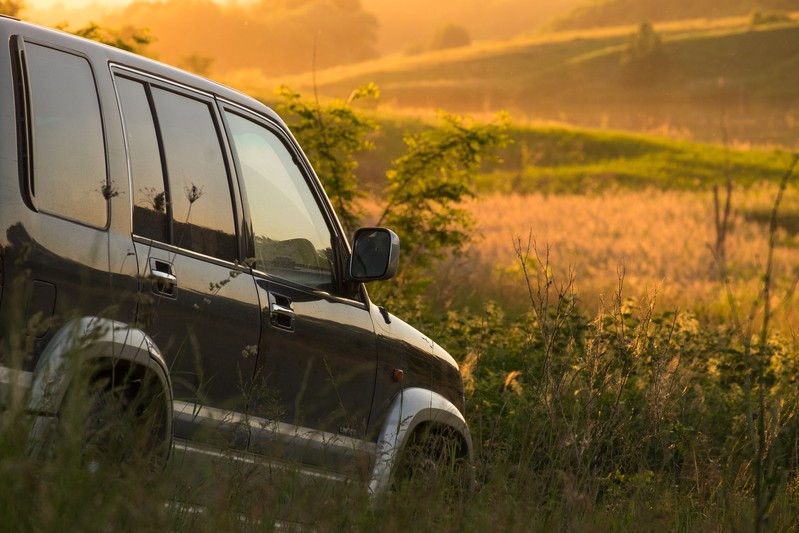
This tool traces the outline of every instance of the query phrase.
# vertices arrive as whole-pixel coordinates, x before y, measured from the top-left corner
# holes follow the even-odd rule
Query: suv
[[[0,290],[0,384],[5,402],[23,396],[36,421],[32,434],[35,442],[51,440],[69,398],[84,389],[92,399],[116,398],[118,411],[150,412],[159,413],[149,439],[158,455],[230,453],[242,460],[292,464],[333,477],[348,477],[366,463],[369,491],[385,492],[410,446],[441,454],[441,446],[467,465],[472,455],[472,441],[463,414],[463,387],[457,365],[445,349],[370,301],[363,283],[391,278],[396,269],[400,243],[393,232],[378,227],[357,230],[351,246],[312,168],[281,118],[260,102],[200,77],[114,48],[0,16]]]

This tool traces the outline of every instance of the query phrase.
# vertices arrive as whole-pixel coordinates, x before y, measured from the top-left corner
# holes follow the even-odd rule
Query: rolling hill
[[[584,29],[607,27],[645,22],[657,22],[674,21],[697,18],[713,18],[748,15],[756,10],[778,10],[789,11],[799,9],[799,3],[795,0],[671,0],[667,2],[662,0],[594,0],[577,7],[567,14],[555,17],[548,26],[555,30]]]
[[[307,76],[275,80],[299,90],[312,90],[314,82],[319,93],[343,99],[361,83],[374,82],[380,87],[382,104],[393,108],[418,110],[441,108],[455,112],[473,114],[508,110],[516,119],[559,121],[581,126],[632,130],[706,141],[796,146],[799,129],[799,27],[795,22],[751,28],[746,17],[713,22],[697,21],[658,25],[654,27],[662,43],[662,57],[643,74],[632,72],[624,60],[630,36],[637,31],[636,25],[589,32],[564,32],[494,43],[487,43],[410,58],[396,57],[316,73],[315,77]]]

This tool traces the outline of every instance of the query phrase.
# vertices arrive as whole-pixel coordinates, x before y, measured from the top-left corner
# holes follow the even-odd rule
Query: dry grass
[[[526,295],[518,292],[519,280],[513,245],[514,239],[521,238],[524,244],[530,236],[541,250],[550,247],[552,268],[562,277],[570,268],[575,272],[577,294],[587,312],[592,312],[601,301],[612,298],[618,288],[619,269],[624,267],[624,294],[635,298],[656,293],[660,307],[688,309],[726,314],[727,301],[710,246],[716,239],[712,192],[641,191],[637,192],[611,192],[595,196],[493,195],[481,197],[468,205],[478,221],[477,230],[482,237],[472,245],[467,269],[461,261],[448,263],[449,278],[462,289],[468,282],[478,297],[492,296],[512,306],[524,306]],[[730,267],[730,283],[746,312],[757,294],[768,245],[768,219],[777,187],[763,185],[746,190],[734,189],[731,230],[727,240],[727,254]],[[785,298],[796,277],[795,265],[799,265],[799,250],[790,231],[779,229],[776,254],[776,275],[783,318],[790,314],[793,297]],[[781,213],[786,217],[799,210],[799,191],[788,190]],[[482,277],[488,270],[494,274],[489,288]]]

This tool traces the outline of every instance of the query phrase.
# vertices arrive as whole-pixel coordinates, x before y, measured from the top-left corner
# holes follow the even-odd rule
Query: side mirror
[[[353,240],[353,249],[349,264],[349,276],[352,281],[361,282],[384,280],[391,278],[396,274],[398,264],[400,248],[399,238],[393,231],[383,228],[368,227],[358,229],[355,233]]]

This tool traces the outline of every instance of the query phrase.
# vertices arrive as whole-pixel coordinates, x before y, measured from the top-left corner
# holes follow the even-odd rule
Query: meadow
[[[796,520],[797,400],[795,389],[797,312],[796,301],[799,188],[789,149],[736,148],[624,133],[543,125],[512,128],[514,143],[505,149],[501,165],[488,165],[475,181],[477,196],[465,204],[476,223],[468,250],[439,264],[423,306],[406,310],[421,328],[434,332],[461,362],[468,388],[469,414],[480,446],[485,485],[477,500],[505,495],[515,503],[495,516],[509,516],[508,529],[638,530],[643,520],[648,530],[673,530],[790,529]],[[533,525],[524,526],[518,513],[529,513]]]
[[[474,197],[463,205],[476,222],[464,252],[433,263],[424,291],[400,298],[376,284],[369,288],[375,299],[434,338],[459,361],[466,389],[466,410],[475,446],[475,488],[453,493],[448,471],[400,481],[386,497],[372,499],[358,479],[344,484],[302,479],[295,470],[235,461],[224,454],[200,465],[186,461],[177,449],[163,474],[135,459],[97,470],[81,468],[81,410],[64,418],[62,443],[47,457],[29,455],[27,437],[32,427],[21,398],[14,398],[0,418],[0,471],[5,481],[0,492],[0,522],[22,531],[145,529],[180,531],[246,530],[425,531],[660,531],[791,529],[799,518],[799,400],[794,288],[796,273],[799,192],[788,149],[745,150],[604,131],[510,125],[512,143],[501,149],[505,162],[486,163],[473,177]],[[384,151],[399,144],[396,132],[434,130],[437,125],[416,119],[404,127],[389,116],[382,129]],[[652,173],[657,164],[648,154],[663,152],[696,177],[672,180],[668,172]],[[731,185],[723,261],[718,261],[719,243],[716,217],[723,213],[728,180]],[[381,180],[366,182],[368,214],[379,209]],[[507,181],[533,184],[528,191],[509,192]],[[361,170],[392,166],[364,160]],[[601,161],[612,161],[613,172],[603,172]],[[720,187],[718,215],[713,186]]]
[[[436,300],[465,303],[492,299],[515,311],[525,307],[518,299],[519,266],[514,241],[531,239],[543,250],[549,248],[552,268],[562,275],[573,270],[580,299],[589,311],[616,291],[618,272],[624,269],[626,295],[637,298],[657,293],[659,308],[703,310],[720,318],[728,304],[714,251],[719,235],[716,219],[721,216],[730,183],[730,210],[725,242],[729,282],[754,299],[769,246],[769,222],[779,183],[791,163],[790,149],[722,146],[619,131],[581,129],[555,124],[512,124],[508,127],[512,143],[499,151],[500,162],[487,162],[472,182],[477,196],[464,204],[477,223],[466,256],[452,258],[440,266]],[[416,132],[434,124],[434,119],[400,119],[390,113],[375,115],[380,126],[374,140],[376,149],[359,155],[358,179],[373,197],[367,204],[370,212],[377,212],[389,162],[398,156],[402,132]],[[799,227],[799,183],[791,179],[776,217],[774,282],[787,290],[795,273]],[[789,312],[791,299],[781,306]]]
[[[468,205],[478,222],[476,229],[478,236],[468,251],[470,263],[464,270],[475,269],[467,285],[481,298],[492,297],[512,309],[524,308],[525,302],[518,299],[519,265],[513,246],[514,239],[533,239],[542,250],[548,247],[552,269],[562,277],[573,271],[577,296],[586,310],[598,310],[601,301],[611,299],[618,286],[618,273],[623,269],[625,295],[635,299],[657,294],[658,309],[689,309],[722,317],[727,304],[713,250],[716,238],[713,197],[710,191],[668,191],[645,189],[638,191],[604,192],[593,195],[495,194],[482,196]],[[733,266],[729,274],[731,283],[751,298],[756,294],[769,243],[768,225],[756,215],[767,213],[776,193],[776,186],[760,185],[747,190],[737,189],[732,193],[735,207],[727,240],[728,260]],[[794,265],[799,264],[799,252],[792,229],[780,228],[778,235],[776,282],[787,289],[795,276]],[[795,301],[791,298],[783,304],[789,315]],[[794,187],[791,201],[795,204],[799,199]],[[464,263],[454,263],[450,266],[456,271]]]

